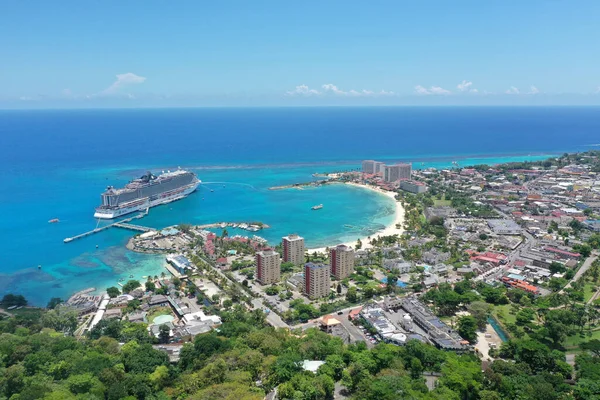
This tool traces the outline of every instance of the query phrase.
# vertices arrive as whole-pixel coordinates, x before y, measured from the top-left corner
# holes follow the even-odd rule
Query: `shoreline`
[[[352,182],[348,182],[344,183],[340,182],[336,184],[348,185],[369,190],[391,198],[395,204],[394,220],[384,228],[368,236],[360,237],[362,244],[361,250],[372,248],[369,237],[384,236],[394,235],[395,234],[400,235],[405,232],[403,227],[405,211],[401,204],[395,198],[396,192],[385,191],[385,190],[369,185]],[[356,240],[349,242],[344,242],[316,248],[311,248],[307,249],[307,253],[325,252],[326,248],[330,248],[342,244],[354,248],[356,244]],[[399,224],[400,228],[395,227]]]

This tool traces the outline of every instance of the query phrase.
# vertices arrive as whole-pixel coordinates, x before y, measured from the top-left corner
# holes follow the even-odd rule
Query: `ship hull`
[[[125,205],[117,207],[106,208],[102,207],[97,208],[93,217],[100,219],[112,219],[136,212],[141,211],[160,205],[165,204],[185,198],[196,190],[201,181],[197,180],[189,185],[184,186],[175,190],[163,193],[152,198],[146,198],[138,200],[129,205]]]

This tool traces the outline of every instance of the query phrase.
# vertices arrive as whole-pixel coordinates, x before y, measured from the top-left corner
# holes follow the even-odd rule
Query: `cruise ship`
[[[149,172],[137,179],[134,179],[122,188],[116,188],[109,186],[105,192],[101,194],[101,205],[95,209],[94,217],[102,219],[113,219],[131,213],[184,198],[185,197],[196,190],[200,182],[194,173],[181,169],[165,172],[157,176]]]

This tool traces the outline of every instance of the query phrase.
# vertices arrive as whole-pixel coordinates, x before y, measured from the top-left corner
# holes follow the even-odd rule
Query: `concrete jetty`
[[[72,237],[65,238],[63,241],[64,243],[68,243],[73,241],[79,239],[101,232],[108,229],[112,227],[118,227],[124,229],[146,232],[154,229],[128,223],[135,219],[139,219],[147,215],[148,209],[146,212],[132,217],[121,220],[105,226],[99,227]]]

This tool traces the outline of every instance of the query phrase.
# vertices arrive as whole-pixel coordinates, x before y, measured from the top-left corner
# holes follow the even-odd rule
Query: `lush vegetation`
[[[412,340],[402,347],[381,343],[369,350],[364,343],[347,345],[340,339],[312,329],[304,332],[278,330],[266,325],[262,311],[247,312],[237,305],[221,313],[223,324],[218,331],[197,336],[193,342],[184,344],[178,362],[170,363],[166,352],[153,348],[155,340],[148,335],[146,325],[117,321],[102,321],[87,336],[77,339],[72,336],[72,329],[64,329],[70,319],[48,311],[27,316],[0,316],[0,399],[24,400],[29,399],[203,399],[259,400],[276,387],[280,399],[307,400],[332,399],[336,386],[352,399],[378,400],[409,399],[540,399],[594,399],[600,397],[600,341],[593,340],[581,346],[584,352],[576,357],[575,371],[565,361],[565,354],[558,350],[554,341],[541,341],[528,335],[505,343],[498,352],[499,359],[482,372],[481,363],[474,355],[458,355]],[[459,318],[458,329],[469,339],[479,324],[478,315],[487,315],[491,306],[483,300],[470,301],[472,317]],[[325,360],[316,374],[302,370],[302,360]],[[519,312],[517,319],[526,324],[536,317]],[[463,297],[472,290],[465,287],[454,293]],[[504,301],[506,295],[496,296],[488,293],[486,298]],[[436,383],[433,388],[426,386],[426,378]]]

